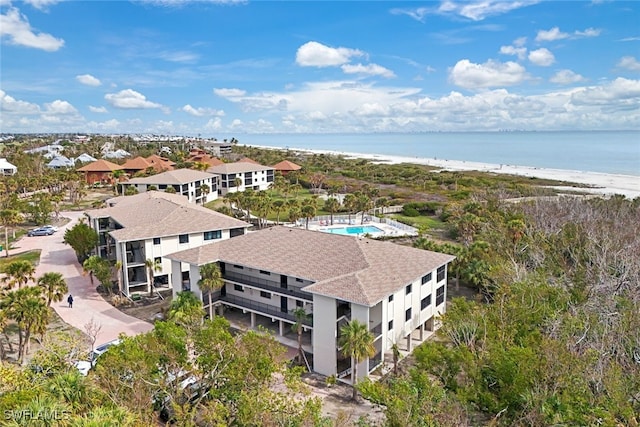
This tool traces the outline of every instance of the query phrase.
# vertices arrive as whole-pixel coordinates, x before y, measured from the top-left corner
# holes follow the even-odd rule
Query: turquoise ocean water
[[[240,144],[287,148],[297,148],[412,157],[471,161],[475,162],[608,173],[640,176],[640,131],[565,131],[561,132],[454,132],[401,134],[397,133],[355,134],[257,134],[235,135]]]

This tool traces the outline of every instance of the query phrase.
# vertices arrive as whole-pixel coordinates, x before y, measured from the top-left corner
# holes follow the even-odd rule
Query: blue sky
[[[1,132],[145,133],[223,137],[251,133],[405,132],[521,129],[526,130],[603,130],[640,128],[640,1],[444,1],[440,2],[362,1],[114,1],[0,0],[0,64]]]

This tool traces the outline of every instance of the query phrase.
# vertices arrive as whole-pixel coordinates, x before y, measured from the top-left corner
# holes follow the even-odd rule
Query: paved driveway
[[[62,212],[61,216],[72,219],[69,223],[51,236],[43,236],[25,237],[14,243],[14,247],[9,254],[35,249],[42,249],[40,263],[36,269],[36,278],[47,272],[58,272],[63,275],[74,298],[73,308],[68,308],[65,295],[64,301],[52,303],[52,307],[64,321],[82,331],[87,323],[92,319],[102,327],[97,338],[96,345],[118,338],[119,334],[133,335],[149,331],[153,328],[151,324],[125,314],[115,308],[103,299],[96,291],[97,282],[92,286],[88,276],[83,276],[81,267],[72,248],[62,242],[65,230],[75,225],[83,215],[81,212]]]

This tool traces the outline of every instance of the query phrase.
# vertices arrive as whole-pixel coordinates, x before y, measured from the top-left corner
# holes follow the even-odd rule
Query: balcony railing
[[[280,287],[279,282],[265,279],[261,279],[253,276],[231,272],[225,272],[223,279],[233,283],[231,284],[247,285],[271,291],[282,295],[294,297],[309,301],[313,301],[313,296],[309,293],[299,290],[301,289],[291,287],[285,288]]]
[[[369,370],[372,371],[382,363],[382,359],[383,355],[382,351],[380,351],[371,358],[369,360]]]
[[[375,327],[370,328],[370,332],[375,336],[373,337],[377,337],[382,334],[382,323],[380,323],[374,326]]]
[[[258,302],[245,298],[227,294],[227,295],[219,297],[217,300],[255,311],[259,314],[263,313],[269,315],[290,321],[294,323],[297,321],[296,317],[292,314],[288,312],[283,312],[276,306]],[[307,326],[313,326],[312,316],[308,316],[302,323]]]

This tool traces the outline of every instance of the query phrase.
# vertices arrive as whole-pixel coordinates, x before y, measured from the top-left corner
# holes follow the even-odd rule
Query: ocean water
[[[403,134],[399,133],[351,134],[257,134],[235,135],[240,144],[285,148],[297,148],[424,158],[431,158],[557,169],[585,171],[640,176],[640,131],[564,131],[560,132],[444,132]]]

